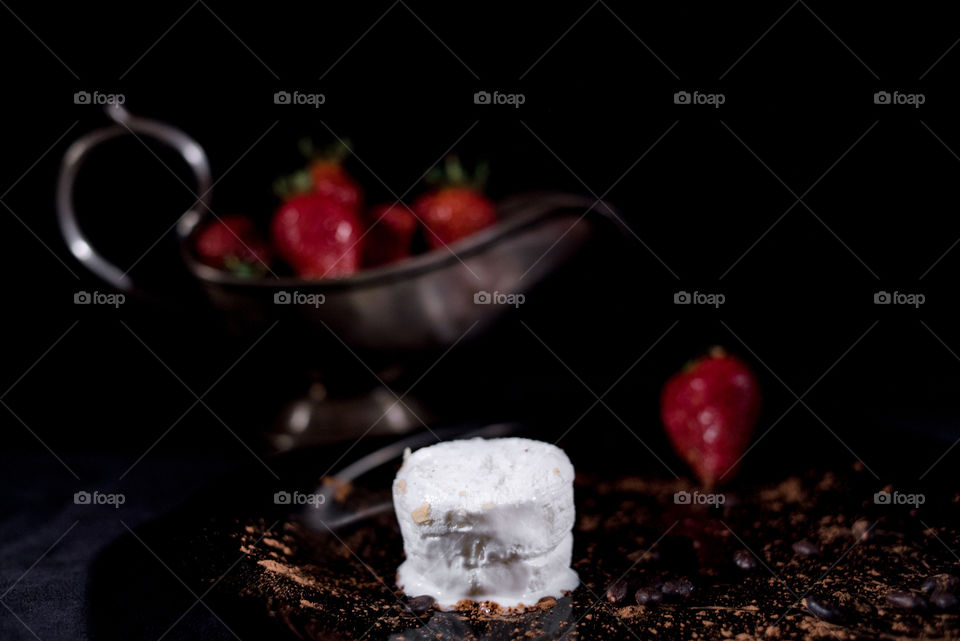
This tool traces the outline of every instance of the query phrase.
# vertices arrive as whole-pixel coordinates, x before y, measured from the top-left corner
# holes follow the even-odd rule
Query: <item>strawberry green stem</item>
[[[426,178],[427,183],[437,187],[449,187],[453,186],[466,187],[482,192],[486,185],[489,175],[489,164],[485,162],[478,163],[472,175],[465,170],[457,154],[450,154],[445,158],[442,166],[434,167],[428,174]]]

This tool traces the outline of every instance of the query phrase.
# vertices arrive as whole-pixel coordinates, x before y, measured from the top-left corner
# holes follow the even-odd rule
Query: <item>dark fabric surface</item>
[[[175,508],[201,487],[239,465],[236,461],[209,456],[186,457],[146,456],[122,480],[118,480],[134,459],[128,456],[68,456],[63,458],[79,480],[47,452],[7,452],[0,454],[0,601],[0,636],[1,640],[34,639],[53,641],[60,639],[228,639],[234,636],[191,593],[183,583],[130,532]],[[74,493],[82,491],[124,495],[123,506],[75,504]]]

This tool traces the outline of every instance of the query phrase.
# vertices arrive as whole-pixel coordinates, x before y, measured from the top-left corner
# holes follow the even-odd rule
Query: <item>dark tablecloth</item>
[[[106,455],[64,456],[64,462],[79,476],[79,480],[46,451],[0,453],[0,604],[0,640],[37,639],[48,641],[63,639],[230,639],[234,637],[164,565],[128,531],[169,512],[210,481],[239,466],[240,462],[212,456],[146,456],[120,481],[120,477],[137,456]],[[94,571],[104,552],[126,538],[129,563],[138,566],[139,586],[102,578],[94,580]],[[74,503],[75,492],[99,492],[98,499],[111,494],[123,494],[122,506]]]

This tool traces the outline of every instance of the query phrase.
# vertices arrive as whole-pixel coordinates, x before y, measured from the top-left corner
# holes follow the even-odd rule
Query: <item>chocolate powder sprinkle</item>
[[[384,514],[342,529],[334,536],[314,530],[291,515],[269,531],[268,518],[227,521],[205,531],[205,536],[230,542],[230,555],[243,554],[236,570],[226,574],[213,591],[222,602],[231,602],[251,616],[258,610],[278,627],[276,638],[326,639],[415,640],[488,639],[492,641],[527,641],[535,639],[733,639],[741,641],[780,639],[947,639],[960,637],[960,615],[956,603],[958,563],[941,541],[960,541],[951,495],[928,492],[922,522],[908,510],[874,504],[875,482],[870,474],[851,465],[847,470],[797,476],[758,486],[737,485],[723,510],[674,503],[674,492],[695,490],[688,481],[627,477],[616,479],[576,478],[577,518],[573,564],[583,584],[574,592],[510,610],[490,601],[463,601],[447,611],[406,596],[395,584],[396,568],[403,558],[402,543],[393,514]],[[380,494],[355,486],[344,499],[389,500],[389,488]],[[220,576],[211,569],[209,583]],[[927,600],[931,607],[911,606]]]

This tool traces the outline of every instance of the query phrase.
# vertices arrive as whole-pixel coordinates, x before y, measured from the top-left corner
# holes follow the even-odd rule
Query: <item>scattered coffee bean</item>
[[[432,608],[435,602],[434,598],[428,595],[421,595],[423,596],[412,597],[407,600],[407,607],[413,614],[421,614],[426,612]]]
[[[939,591],[955,593],[960,584],[960,579],[953,575],[949,574],[939,574],[928,577],[921,586],[922,591],[927,594]]]
[[[618,603],[624,599],[628,589],[627,583],[619,579],[609,587],[606,593],[607,600],[612,603]]]
[[[747,550],[739,550],[734,553],[733,558],[734,562],[738,568],[747,571],[755,569],[757,565],[757,559]]]
[[[887,602],[893,607],[906,610],[918,610],[925,609],[926,603],[922,597],[911,592],[893,590],[887,593],[886,598]]]
[[[675,580],[669,580],[663,583],[661,587],[661,592],[665,599],[679,599],[687,596],[693,591],[694,586],[688,579],[682,578]]]
[[[661,600],[663,595],[659,591],[649,588],[639,588],[635,594],[635,598],[638,605],[656,606]]]
[[[870,522],[864,519],[856,520],[851,527],[851,531],[854,538],[859,541],[864,542],[872,540],[874,536],[873,530]]]
[[[950,610],[957,606],[958,602],[958,598],[953,593],[945,591],[935,591],[930,597],[930,603],[935,607],[941,610]]]
[[[807,539],[803,539],[794,543],[792,546],[793,551],[798,555],[802,557],[820,556],[820,551],[818,547]]]
[[[823,595],[808,595],[803,600],[803,604],[810,613],[819,619],[829,621],[837,621],[843,618],[843,612],[835,601]]]

